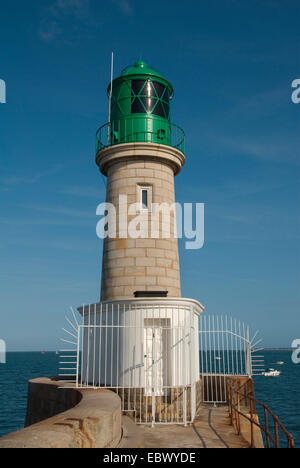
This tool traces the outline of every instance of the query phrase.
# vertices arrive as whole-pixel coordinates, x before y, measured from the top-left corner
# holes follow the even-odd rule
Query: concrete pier
[[[150,427],[144,428],[144,444],[145,448],[179,448],[183,449],[192,448],[196,449],[213,448],[225,449],[232,448],[249,448],[249,440],[247,440],[241,435],[236,435],[233,428],[230,424],[227,406],[216,407],[210,406],[201,406],[198,411],[197,416],[193,424],[187,427],[175,425],[163,426],[156,426],[154,430]],[[262,438],[256,448],[263,448]],[[258,436],[260,435],[260,430]]]

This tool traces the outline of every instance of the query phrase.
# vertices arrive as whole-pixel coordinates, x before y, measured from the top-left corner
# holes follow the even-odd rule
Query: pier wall
[[[58,379],[53,380],[46,378],[38,378],[40,379],[35,379],[28,382],[27,412],[26,414],[25,427],[27,427],[66,411],[74,407],[79,404],[82,398],[82,393],[75,389],[66,386],[62,387],[57,380]]]
[[[28,409],[26,420],[26,428],[16,432],[0,438],[0,448],[97,448],[140,447],[144,445],[139,429],[127,418],[122,416],[120,398],[113,392],[103,389],[72,389],[70,385],[45,378],[30,380],[29,387]]]

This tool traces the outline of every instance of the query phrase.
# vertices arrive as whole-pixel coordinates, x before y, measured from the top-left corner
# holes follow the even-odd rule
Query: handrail
[[[271,443],[274,448],[280,448],[280,443],[279,430],[280,428],[287,440],[287,448],[295,448],[294,437],[289,433],[276,415],[270,410],[268,406],[255,399],[253,389],[253,381],[249,378],[247,381],[237,388],[233,384],[237,382],[232,379],[228,379],[227,384],[229,413],[231,424],[235,429],[238,435],[241,433],[241,425],[240,418],[242,417],[250,422],[251,426],[251,448],[255,448],[254,437],[254,426],[258,427],[266,436],[267,448],[271,448]],[[257,414],[256,407],[257,405],[263,408],[264,414],[264,425],[260,424],[257,419]],[[244,400],[246,404],[249,399],[250,416],[241,410],[241,402]],[[275,435],[272,435],[270,431],[269,418],[273,419]],[[251,390],[247,393],[247,388],[251,383]]]
[[[96,133],[96,154],[106,148],[115,145],[125,143],[140,142],[155,143],[173,147],[185,154],[185,133],[180,127],[175,124],[168,122],[162,122],[161,119],[149,118],[143,115],[142,117],[136,117],[129,119],[121,119],[106,123],[99,128]]]

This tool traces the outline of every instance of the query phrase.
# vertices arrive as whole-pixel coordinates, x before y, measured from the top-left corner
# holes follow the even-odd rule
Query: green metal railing
[[[154,119],[152,115],[150,119],[144,116],[140,117],[127,118],[113,121],[105,124],[99,128],[96,134],[96,154],[106,148],[117,144],[137,142],[144,142],[160,144],[170,146],[177,149],[183,153],[185,153],[185,133],[180,127],[165,120],[160,118]]]

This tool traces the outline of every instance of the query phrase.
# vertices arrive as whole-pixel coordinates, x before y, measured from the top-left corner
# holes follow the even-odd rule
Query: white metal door
[[[144,358],[145,380],[145,392],[146,396],[163,396],[164,376],[164,360],[163,351],[164,347],[163,338],[164,335],[162,327],[144,327],[144,347],[145,353]]]

